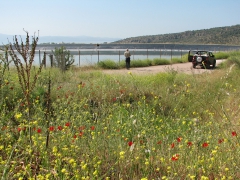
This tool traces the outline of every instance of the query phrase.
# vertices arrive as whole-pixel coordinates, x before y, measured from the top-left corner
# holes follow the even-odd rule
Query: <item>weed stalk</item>
[[[38,39],[38,35],[36,38],[35,35],[32,38],[32,43],[30,44],[28,31],[24,31],[26,32],[26,40],[25,45],[22,40],[22,38],[20,44],[16,35],[13,39],[14,44],[10,43],[9,42],[10,54],[10,55],[15,66],[17,70],[18,78],[20,86],[21,86],[22,92],[24,96],[25,104],[28,107],[25,111],[27,115],[29,130],[29,136],[30,144],[32,144],[32,140],[31,135],[32,134],[30,125],[31,117],[31,94],[36,84],[36,82],[41,71],[43,66],[43,62],[45,61],[46,55],[44,53],[44,57],[37,72],[33,77],[32,79],[31,74],[31,70],[33,63],[35,54],[35,50],[37,45]],[[18,52],[21,56],[23,60],[23,63],[17,55]]]

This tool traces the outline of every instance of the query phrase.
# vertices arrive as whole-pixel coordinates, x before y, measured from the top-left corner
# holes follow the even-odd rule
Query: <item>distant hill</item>
[[[136,37],[132,37],[121,40],[119,40],[112,43],[116,43],[124,44],[135,43],[168,43],[189,44],[214,44],[235,45],[240,45],[240,25],[233,25],[235,26],[217,27],[208,29],[196,30],[188,31],[177,33],[154,35],[140,36]]]
[[[99,37],[81,36],[39,36],[39,39],[38,44],[43,44],[50,43],[48,44],[55,43],[92,43],[102,43],[107,42],[107,43],[119,40],[121,38],[117,38]],[[0,34],[0,45],[4,44],[8,44],[8,42],[13,42],[13,37],[16,35],[12,35]],[[25,40],[26,35],[21,35],[22,39]],[[30,37],[32,36],[29,32]]]
[[[121,39],[119,38],[98,37],[82,36],[41,36],[43,37],[39,37],[39,43],[45,43],[50,42],[57,43],[102,43],[107,42],[107,43],[115,41]]]

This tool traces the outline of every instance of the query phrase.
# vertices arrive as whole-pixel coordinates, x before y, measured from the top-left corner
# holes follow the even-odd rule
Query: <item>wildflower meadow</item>
[[[1,179],[37,179],[41,180],[64,179],[137,179],[141,180],[168,179],[240,179],[240,148],[239,144],[240,126],[240,101],[239,97],[240,87],[240,57],[238,52],[237,55],[231,55],[223,65],[208,73],[189,75],[172,70],[154,75],[134,75],[130,70],[123,75],[108,75],[98,70],[85,70],[73,67],[64,72],[57,68],[47,68],[31,67],[27,69],[23,66],[21,71],[21,65],[8,68],[2,62],[0,68],[1,73],[0,90],[1,97],[0,106],[0,173]],[[24,76],[25,71],[29,74]]]

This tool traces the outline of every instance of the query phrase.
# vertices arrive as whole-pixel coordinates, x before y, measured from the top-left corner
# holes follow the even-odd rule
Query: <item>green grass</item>
[[[187,55],[184,55],[183,58],[172,58],[172,60],[166,59],[154,58],[156,59],[143,59],[131,60],[131,67],[144,67],[160,65],[165,65],[177,63],[183,63],[188,61],[187,59]],[[98,67],[105,69],[118,69],[125,68],[125,60],[121,60],[120,62],[116,62],[112,60],[108,59],[101,61],[98,63],[97,64]]]
[[[228,52],[217,52],[215,55],[216,59],[228,59],[229,57],[236,56],[240,56],[240,51],[230,51]]]
[[[210,74],[188,75],[176,71],[154,75],[138,76],[129,72],[125,75],[109,75],[102,73],[100,69],[85,70],[74,68],[64,73],[57,69],[44,69],[38,78],[36,86],[31,96],[31,106],[30,115],[18,82],[18,77],[15,68],[5,72],[1,82],[0,120],[0,176],[4,179],[239,179],[240,149],[239,143],[240,125],[239,105],[240,77],[239,67],[240,57],[236,53],[230,55],[222,68],[215,71]],[[146,60],[136,61],[135,65],[144,64],[149,66],[158,63],[158,59],[150,61]],[[106,68],[112,63],[108,62]],[[46,95],[50,92],[50,96]]]

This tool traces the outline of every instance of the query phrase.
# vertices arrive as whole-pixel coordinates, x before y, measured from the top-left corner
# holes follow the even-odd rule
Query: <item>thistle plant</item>
[[[31,101],[30,98],[35,86],[39,75],[41,71],[46,58],[46,57],[45,53],[44,56],[39,68],[34,74],[31,71],[33,65],[35,53],[35,48],[36,50],[38,39],[38,35],[36,38],[35,33],[32,38],[32,42],[30,44],[30,40],[29,35],[27,31],[25,31],[26,33],[26,40],[25,45],[20,35],[21,42],[19,42],[17,37],[16,35],[13,39],[13,44],[9,42],[9,53],[11,57],[12,61],[13,61],[17,71],[19,83],[23,94],[23,102],[20,102],[25,104],[27,108],[25,111],[27,114],[29,125],[30,123]],[[19,53],[23,60],[22,62],[19,57],[18,58],[17,53]],[[29,128],[30,134],[30,141],[31,139],[31,131]]]

